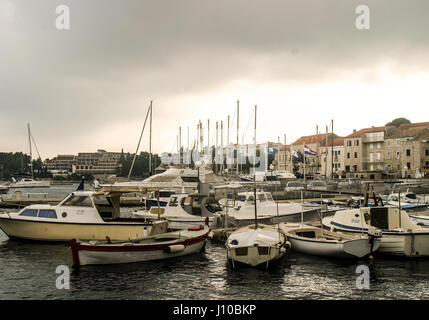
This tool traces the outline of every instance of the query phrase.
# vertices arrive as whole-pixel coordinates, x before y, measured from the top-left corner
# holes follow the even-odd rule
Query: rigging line
[[[230,123],[230,127],[228,129],[228,136],[231,137],[230,133],[231,129],[235,126],[234,125],[233,126],[235,118],[236,112],[236,108],[234,108],[234,112],[233,117]],[[230,141],[231,143],[231,138]]]
[[[243,133],[242,140],[242,144],[244,144],[244,137],[245,133],[247,134],[250,124],[252,120],[252,118],[254,114],[254,110],[253,110],[251,115],[249,119],[249,122],[246,129]]]
[[[37,146],[35,142],[35,140],[31,132],[30,131],[30,135],[36,149],[38,155],[40,159],[41,159]]]
[[[149,114],[152,106],[152,100],[150,104],[150,105],[148,108],[148,109],[144,123],[139,140],[137,147],[136,152],[133,159],[130,170],[128,176],[128,180],[130,180],[131,174],[134,166],[138,151],[141,141],[144,131]]]

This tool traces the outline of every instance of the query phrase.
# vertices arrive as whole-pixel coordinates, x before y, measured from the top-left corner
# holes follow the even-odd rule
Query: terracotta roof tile
[[[294,142],[292,145],[293,145],[312,144],[313,143],[320,143],[324,142],[326,138],[326,134],[324,133],[322,134],[313,135],[307,136],[303,136]],[[330,138],[331,134],[330,132],[328,135],[328,139]],[[336,137],[335,133],[334,136],[335,137]]]
[[[365,134],[368,133],[379,132],[384,131],[389,128],[392,128],[389,126],[380,126],[382,127],[377,127],[365,128],[355,132],[345,137],[347,138],[360,137]]]

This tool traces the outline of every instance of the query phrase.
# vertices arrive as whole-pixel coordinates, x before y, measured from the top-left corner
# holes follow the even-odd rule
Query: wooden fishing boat
[[[267,268],[274,262],[282,257],[286,251],[286,237],[275,227],[261,224],[247,226],[239,229],[231,233],[226,242],[227,258],[234,268],[241,264],[252,266],[252,267],[263,266]]]
[[[361,258],[366,256],[377,250],[380,244],[381,231],[374,230],[369,236],[363,235],[354,235],[328,231],[318,227],[309,226],[304,224],[280,223],[278,228],[286,234],[287,239],[291,244],[291,250],[312,255],[342,258]]]
[[[74,267],[85,265],[119,264],[159,260],[188,255],[202,251],[210,231],[208,225],[201,225],[173,232],[168,232],[129,241],[110,241],[112,240],[81,242],[75,239],[70,240]]]

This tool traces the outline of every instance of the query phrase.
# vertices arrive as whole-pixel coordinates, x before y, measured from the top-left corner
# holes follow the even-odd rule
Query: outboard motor
[[[371,255],[373,251],[373,247],[374,241],[376,238],[381,238],[382,236],[382,231],[379,229],[372,226],[369,226],[368,228],[368,232],[369,242],[371,245],[370,253]]]

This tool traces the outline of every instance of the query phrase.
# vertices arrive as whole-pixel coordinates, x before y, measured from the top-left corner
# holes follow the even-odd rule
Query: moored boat
[[[267,268],[274,262],[282,258],[286,251],[286,237],[278,229],[272,226],[260,224],[248,226],[238,229],[230,234],[225,244],[227,251],[227,258],[234,268],[241,264],[253,267],[263,266],[263,267]]]
[[[160,260],[183,256],[199,252],[203,249],[210,230],[207,225],[201,225],[174,232],[168,232],[129,241],[110,241],[112,240],[83,242],[75,239],[70,239],[73,261],[73,266],[112,264],[118,264]]]
[[[374,229],[370,236],[346,234],[338,232],[333,232],[317,227],[306,225],[287,223],[279,223],[279,229],[286,235],[287,239],[291,244],[291,250],[307,254],[321,256],[340,258],[361,258],[366,256],[377,250],[380,245],[381,232]]]
[[[407,212],[398,208],[390,207],[365,207],[357,209],[337,211],[333,217],[327,217],[322,219],[323,227],[330,229],[332,231],[339,231],[348,233],[361,234],[366,234],[371,226],[382,230],[382,236],[380,246],[377,252],[384,254],[409,257],[429,257],[429,231],[428,229],[418,225],[411,220]]]
[[[209,220],[209,224],[210,228],[216,228],[221,221],[217,209],[211,205],[207,194],[196,193],[192,194],[180,193],[182,194],[175,194],[171,195],[166,207],[162,208],[163,207],[152,206],[149,211],[142,211],[142,210],[134,212],[134,216],[150,220],[165,219],[169,221],[169,227],[172,229],[185,229],[192,226],[204,224],[207,217]]]
[[[35,180],[31,178],[23,178],[18,181],[16,179],[12,178],[13,179],[13,183],[8,187],[13,188],[49,188],[50,186],[50,181],[43,181]]]
[[[143,219],[133,219],[121,217],[120,208],[120,198],[123,193],[148,191],[140,188],[117,188],[111,187],[97,192],[89,191],[77,191],[73,192],[57,205],[34,205],[28,206],[18,212],[8,212],[0,214],[0,228],[10,238],[43,241],[68,241],[72,238],[78,238],[84,240],[102,240],[108,237],[113,240],[128,240],[166,232],[168,222],[154,224]]]

